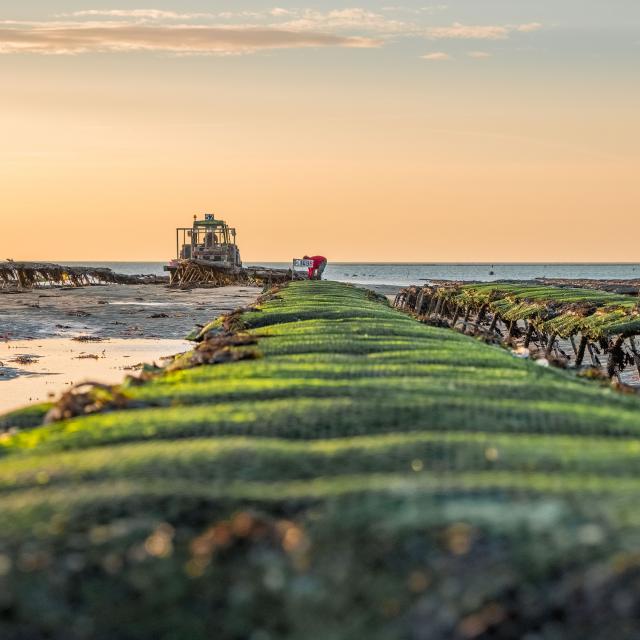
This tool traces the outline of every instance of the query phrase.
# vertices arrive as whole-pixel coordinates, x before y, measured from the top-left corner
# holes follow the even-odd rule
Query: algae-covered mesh
[[[640,638],[640,515],[636,506],[640,479],[640,401],[561,371],[545,369],[469,337],[421,324],[363,290],[330,282],[296,282],[264,297],[258,306],[204,328],[193,351],[163,373],[112,390],[125,400],[118,408],[108,403],[92,413],[42,424],[44,410],[33,409],[1,419],[0,464],[0,637],[4,640],[156,639],[163,640],[397,639],[426,640],[479,638],[572,640]]]
[[[545,358],[557,367],[582,369],[589,366],[581,375],[614,379],[619,388],[634,392],[630,387],[638,386],[640,371],[640,352],[637,342],[640,337],[640,306],[637,295],[621,295],[592,288],[584,289],[568,286],[561,287],[527,283],[481,283],[467,284],[447,282],[403,289],[396,296],[394,306],[415,314],[421,321],[458,330],[469,335],[482,336],[488,341],[502,343],[515,348],[526,357]]]

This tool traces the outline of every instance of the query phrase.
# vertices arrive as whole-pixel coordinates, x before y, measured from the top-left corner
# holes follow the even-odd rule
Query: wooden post
[[[547,358],[550,356],[556,340],[557,335],[556,334],[552,334],[547,345],[547,347],[545,351],[545,357]]]
[[[530,347],[529,346],[533,335],[534,329],[533,321],[528,323],[527,331],[524,342],[524,347],[526,348]]]
[[[485,303],[481,308],[476,319],[474,332],[476,335],[479,331],[481,326],[482,321],[483,321],[486,314],[488,306]]]
[[[438,302],[437,297],[437,293],[434,293],[431,297],[426,315],[426,318],[429,319],[433,310]]]
[[[434,311],[434,318],[437,320],[442,308],[443,303],[444,299],[443,297],[439,297]]]
[[[600,362],[599,358],[597,356],[594,352],[592,345],[589,342],[588,347],[588,348],[592,364],[595,367],[599,367],[601,363]]]
[[[619,336],[615,341],[609,352],[607,366],[607,375],[611,378],[615,375],[616,371],[616,356],[621,350],[622,345],[624,341],[624,336]]]
[[[466,333],[467,325],[470,317],[471,311],[471,307],[469,306],[466,311],[465,316],[463,321],[462,330],[463,333]]]
[[[493,318],[489,327],[489,333],[495,333],[496,331],[497,323],[499,319],[499,313],[495,312]]]
[[[421,316],[424,318],[428,318],[432,309],[436,303],[435,297],[435,293],[430,293],[425,296],[425,300],[422,305]]]
[[[607,360],[607,375],[610,379],[614,376],[616,368],[615,364],[614,353],[613,347],[609,352]]]
[[[424,310],[426,305],[430,303],[431,299],[431,295],[429,290],[424,290],[423,288],[422,294],[423,292],[423,296],[421,302],[420,300],[420,305],[417,311],[418,315],[424,315]]]
[[[636,345],[634,336],[630,336],[629,341],[631,346],[631,350],[634,357],[634,360],[639,374],[640,376],[640,355],[638,352]]]
[[[577,356],[577,350],[574,338],[573,334],[572,336],[571,334],[569,338],[574,354],[575,355]]]
[[[579,345],[576,355],[576,367],[580,367],[582,364],[584,358],[585,352],[587,346],[588,340],[586,336],[582,336]]]
[[[28,283],[26,277],[24,273],[21,269],[18,269],[17,272],[18,279],[21,287],[23,288],[27,288],[28,287]]]
[[[460,304],[457,304],[455,310],[451,326],[452,329],[455,329],[455,327],[459,319],[461,309]]]

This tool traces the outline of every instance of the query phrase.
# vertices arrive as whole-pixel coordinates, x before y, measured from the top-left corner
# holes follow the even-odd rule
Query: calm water
[[[481,280],[488,281],[506,279],[523,280],[543,277],[615,279],[640,278],[640,264],[623,263],[619,264],[608,263],[580,264],[507,263],[497,264],[473,263],[443,264],[389,263],[329,263],[324,274],[325,279],[362,284],[410,285],[433,279],[472,280]],[[162,275],[164,263],[154,262],[112,262],[72,263],[64,262],[64,264],[77,264],[108,267],[117,272],[128,274],[153,274]],[[287,268],[289,263],[245,263],[246,266],[260,265],[277,268]]]

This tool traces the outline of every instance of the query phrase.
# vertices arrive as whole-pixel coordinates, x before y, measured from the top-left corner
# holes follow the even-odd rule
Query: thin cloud
[[[514,28],[516,31],[525,33],[534,32],[539,30],[543,28],[543,24],[536,22],[532,22],[534,23],[530,23],[518,25],[517,24]]]
[[[291,10],[279,7],[274,7],[273,9],[269,10],[269,14],[276,17],[281,16],[287,16],[291,15],[292,11]]]
[[[77,18],[85,18],[89,17],[100,18],[119,18],[155,21],[174,21],[178,20],[189,21],[206,19],[204,20],[264,19],[271,17],[281,17],[291,15],[288,10],[280,8],[275,8],[265,11],[225,11],[216,13],[208,12],[182,12],[154,9],[90,9],[60,14],[56,17]]]
[[[233,54],[252,53],[263,50],[320,47],[341,47],[368,48],[380,46],[381,42],[370,38],[311,32],[299,32],[283,29],[252,27],[248,28],[190,25],[157,25],[115,24],[102,25],[93,23],[89,25],[56,23],[55,25],[33,24],[28,26],[0,28],[0,53],[73,54],[104,52],[154,51],[181,54]]]
[[[359,7],[352,7],[322,11],[306,8],[289,9],[275,7],[259,11],[228,11],[216,13],[198,13],[156,9],[87,9],[57,16],[54,21],[0,21],[0,53],[76,54],[95,52],[153,51],[181,54],[228,54],[249,53],[272,49],[316,47],[343,47],[370,48],[382,46],[387,40],[408,37],[426,37],[433,40],[457,39],[470,40],[504,40],[514,33],[530,33],[541,29],[542,25],[536,22],[500,25],[466,25],[458,22],[448,26],[427,26],[392,18],[388,15]],[[435,52],[434,57],[427,53],[425,59],[437,60],[449,59],[444,52]],[[445,9],[444,4],[422,9]]]
[[[326,30],[333,31],[357,29],[363,31],[384,34],[393,34],[411,32],[416,30],[416,25],[389,18],[381,14],[361,8],[346,8],[322,12],[308,9],[302,10],[290,11],[288,15],[290,19],[286,22],[278,24],[279,26],[299,30]]]
[[[90,17],[132,18],[137,19],[162,20],[187,20],[199,18],[213,18],[216,14],[208,13],[181,13],[173,11],[169,11],[153,9],[114,9],[110,10],[94,9],[82,10],[63,14],[59,14],[59,17],[73,17],[77,18]]]
[[[448,10],[449,6],[445,4],[438,4],[440,5],[435,5],[419,7],[418,8],[399,5],[391,5],[382,7],[380,11],[402,13],[406,13],[416,15],[430,15]]]
[[[226,11],[215,13],[191,13],[154,9],[88,9],[60,15],[57,17],[78,18],[128,19],[142,22],[214,20],[233,23],[237,26],[248,26],[239,22],[251,22],[253,26],[265,26],[290,30],[321,31],[333,31],[354,30],[384,34],[412,33],[420,31],[419,25],[390,18],[382,14],[359,7],[352,7],[323,11],[307,8],[291,8],[275,7],[260,11]]]
[[[469,58],[478,59],[486,59],[492,57],[492,54],[488,52],[482,51],[472,51],[467,54]]]
[[[193,22],[218,23],[214,26],[260,27],[293,31],[306,31],[336,33],[349,32],[363,35],[374,34],[380,37],[425,36],[431,39],[454,39],[505,40],[513,33],[529,33],[542,29],[542,24],[535,22],[516,24],[470,25],[457,22],[450,25],[426,26],[421,18],[448,10],[447,4],[436,4],[411,9],[404,6],[385,6],[378,12],[362,7],[349,7],[324,11],[310,8],[292,8],[274,7],[257,11],[243,10],[216,12],[183,12],[174,10],[148,9],[86,9],[58,16],[79,19],[84,18],[134,21],[138,24],[173,22]]]
[[[500,40],[507,39],[512,32],[531,32],[536,31],[542,28],[541,23],[533,23],[517,25],[465,25],[461,23],[455,23],[449,26],[430,27],[426,31],[427,37],[434,39],[467,39],[490,40]]]
[[[447,61],[452,60],[452,57],[448,54],[444,52],[432,52],[421,56],[422,59],[432,61]]]

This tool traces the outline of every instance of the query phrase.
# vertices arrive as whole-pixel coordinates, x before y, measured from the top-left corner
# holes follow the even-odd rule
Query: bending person
[[[313,265],[308,268],[309,280],[321,280],[324,271],[327,264],[327,259],[323,256],[311,256],[311,257],[304,255],[304,260],[313,260]]]

